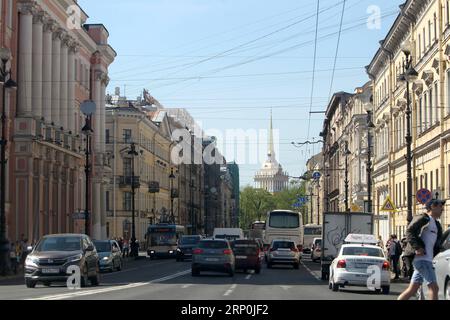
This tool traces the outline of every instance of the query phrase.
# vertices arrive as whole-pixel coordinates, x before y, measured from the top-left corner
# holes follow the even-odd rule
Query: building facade
[[[108,83],[108,67],[117,55],[108,43],[108,32],[102,24],[85,24],[88,17],[74,0],[55,1],[47,0],[37,1],[21,0],[3,2],[2,19],[2,45],[10,48],[13,53],[12,62],[12,75],[18,83],[17,91],[10,91],[6,97],[8,114],[8,184],[6,201],[7,229],[8,237],[13,240],[23,237],[32,241],[47,233],[84,232],[84,216],[79,216],[84,210],[84,143],[81,130],[84,124],[84,117],[80,110],[80,104],[87,99],[96,103],[96,111],[92,118],[94,132],[92,154],[92,181],[90,197],[90,226],[92,237],[106,238],[105,190],[108,167],[104,154],[105,89]],[[68,6],[79,9],[81,22],[78,27],[69,24]]]
[[[405,83],[398,80],[403,71],[403,63],[406,57],[402,51],[402,45],[407,39],[412,45],[413,66],[420,75],[414,83],[410,83],[412,151],[413,157],[412,169],[413,177],[413,213],[418,214],[424,210],[423,205],[417,202],[415,195],[418,189],[426,188],[446,200],[450,195],[450,161],[449,148],[450,102],[449,98],[450,88],[450,0],[408,0],[401,7],[401,11],[367,69],[373,84],[374,110],[376,128],[374,174],[374,205],[377,214],[387,214],[379,211],[386,197],[390,196],[398,209],[398,213],[390,214],[388,221],[379,221],[376,226],[376,231],[385,239],[389,232],[404,236],[407,224],[407,192],[406,183],[407,175],[405,155],[406,151],[406,118],[407,100]],[[446,204],[442,218],[444,229],[450,226],[449,208]]]
[[[306,212],[305,213],[306,218],[304,223],[313,224],[321,224],[321,220],[323,209],[323,183],[324,179],[323,174],[324,173],[323,166],[323,156],[322,151],[309,159],[306,164],[307,168],[307,175],[308,179],[306,181],[305,189],[308,200],[307,204],[305,207]],[[319,179],[313,179],[311,175],[315,172],[319,172],[321,174]]]

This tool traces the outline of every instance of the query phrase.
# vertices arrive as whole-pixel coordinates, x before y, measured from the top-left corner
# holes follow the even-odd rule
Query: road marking
[[[315,278],[317,279],[315,280],[322,281],[320,277],[315,274],[312,270],[303,263],[303,261],[301,261],[301,265]]]
[[[132,268],[110,273],[100,275],[103,277],[106,276],[116,275],[122,273],[128,272],[140,269],[144,269],[151,268],[151,267],[163,264],[166,264],[171,261],[165,261],[163,262],[159,262],[151,264],[146,265],[139,267]]]
[[[230,289],[225,292],[224,295],[224,296],[228,296],[229,295],[233,292],[237,285],[238,284],[233,284],[230,288]]]
[[[194,284],[186,284],[182,286],[183,289],[187,288],[193,285]]]
[[[292,288],[292,286],[280,285],[281,288],[287,291],[288,290],[291,288]]]
[[[24,300],[60,300],[90,295],[106,293],[134,288],[148,285],[162,282],[182,276],[190,273],[192,271],[189,269],[164,277],[147,282],[134,283],[126,285],[114,287],[100,289],[86,290],[73,292],[62,294],[45,296],[37,298],[29,298]]]
[[[249,280],[252,274],[248,274],[245,278],[247,280]]]

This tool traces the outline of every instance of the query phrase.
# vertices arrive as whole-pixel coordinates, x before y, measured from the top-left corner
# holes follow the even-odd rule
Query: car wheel
[[[27,288],[35,288],[36,284],[36,281],[30,280],[31,279],[26,279],[25,282]]]
[[[339,289],[339,285],[334,283],[332,283],[332,290],[333,292],[337,292]]]
[[[192,268],[191,271],[192,276],[198,276],[200,275],[200,271],[198,269],[194,268]]]
[[[447,279],[447,280],[444,290],[444,300],[450,300],[450,279]]]
[[[121,271],[122,269],[122,261],[119,261],[119,263],[117,267],[117,271]]]
[[[388,295],[390,291],[390,286],[382,286],[381,288],[382,292],[384,295]]]

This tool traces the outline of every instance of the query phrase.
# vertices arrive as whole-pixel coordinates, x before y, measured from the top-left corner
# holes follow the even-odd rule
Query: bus
[[[311,253],[311,249],[315,238],[321,238],[322,232],[322,225],[312,224],[306,224],[305,226],[304,224],[303,238],[303,242],[304,246],[303,249],[303,253],[307,254]]]
[[[302,215],[298,212],[293,211],[289,210],[276,210],[268,212],[265,227],[264,241],[264,245],[266,248],[270,245],[273,240],[289,240],[295,242],[300,252],[302,252],[303,248],[303,222]]]
[[[248,238],[253,239],[259,239],[263,240],[264,236],[265,225],[265,221],[255,221],[251,224],[250,228]]]
[[[171,224],[165,223],[158,223],[160,224],[149,225],[146,236],[147,248],[147,253],[151,260],[158,257],[171,257],[176,258],[177,243],[185,231],[185,227],[180,225]]]

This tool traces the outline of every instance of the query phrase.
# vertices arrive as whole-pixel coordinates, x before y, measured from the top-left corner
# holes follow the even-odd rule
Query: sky
[[[352,93],[368,81],[364,67],[369,64],[379,47],[379,41],[384,39],[399,11],[399,6],[403,1],[393,0],[320,0],[318,9],[316,0],[94,0],[79,0],[79,4],[89,16],[87,23],[103,23],[110,33],[109,43],[118,54],[109,71],[110,81],[107,91],[113,93],[116,86],[130,99],[135,99],[145,89],[166,107],[186,108],[204,130],[216,136],[224,143],[230,130],[244,130],[248,133],[255,133],[256,140],[251,142],[247,140],[238,141],[233,153],[223,145],[221,149],[228,161],[238,160],[240,169],[240,186],[254,185],[253,176],[261,166],[267,149],[267,133],[259,130],[268,130],[271,110],[273,114],[274,139],[277,159],[290,176],[301,176],[306,170],[306,161],[321,150],[321,144],[307,145],[301,148],[294,147],[291,142],[319,141],[324,116],[321,112],[325,111],[330,97],[335,92],[344,91]],[[241,156],[247,150],[257,150],[263,157]]]

